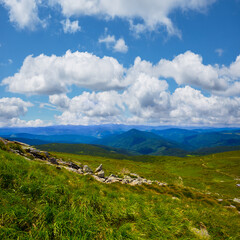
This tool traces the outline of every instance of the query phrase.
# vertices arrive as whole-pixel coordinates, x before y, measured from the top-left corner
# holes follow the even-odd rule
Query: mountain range
[[[184,156],[192,154],[196,155],[201,154],[208,154],[212,153],[236,150],[240,149],[240,129],[228,128],[221,128],[187,129],[145,126],[111,125],[102,125],[98,126],[56,126],[36,128],[0,128],[0,136],[12,140],[23,142],[32,145],[45,145],[53,143],[74,144],[90,144],[101,149],[101,151],[98,148],[97,152],[103,152],[107,151],[114,152],[118,154],[139,155],[159,155]],[[80,153],[84,148],[86,151],[86,146],[82,145],[78,145]],[[115,150],[120,148],[119,152]],[[76,146],[72,146],[75,150]]]

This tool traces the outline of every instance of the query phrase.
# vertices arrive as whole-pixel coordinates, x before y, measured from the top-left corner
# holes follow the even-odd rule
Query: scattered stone
[[[102,170],[102,164],[100,164],[99,167],[96,168],[95,173],[103,171]]]
[[[236,206],[232,205],[228,206],[225,206],[225,208],[230,209],[236,209]]]
[[[235,199],[234,197],[233,202],[240,203],[240,199],[236,198]]]
[[[104,172],[102,169],[100,172],[99,170],[96,174],[95,172],[95,175],[101,178],[104,178],[105,173]]]
[[[110,183],[119,182],[119,179],[118,178],[110,177],[106,179],[105,183]]]
[[[180,201],[180,199],[176,197],[172,197],[173,200],[177,200]]]
[[[134,173],[129,173],[129,176],[133,177],[140,178],[140,176],[138,174]]]
[[[93,178],[98,181],[101,182],[105,182],[106,179],[105,178],[101,178],[95,175],[93,175]]]
[[[84,165],[83,168],[83,172],[85,173],[92,174],[93,172],[91,168],[87,165]]]
[[[84,173],[82,169],[80,168],[76,171],[80,174],[83,174]]]
[[[76,164],[72,162],[69,162],[68,165],[69,167],[77,170],[81,167]]]
[[[129,183],[131,186],[140,185],[142,184],[142,181],[140,180],[136,179],[134,180]]]
[[[222,199],[217,199],[218,202],[222,202],[224,200]]]
[[[108,177],[114,178],[118,178],[119,177],[113,174],[112,174]]]
[[[240,184],[236,184],[237,187],[240,187]]]
[[[57,166],[56,168],[57,170],[61,170],[61,167]]]
[[[50,159],[49,157],[49,162],[53,164],[59,165],[59,163],[58,163],[56,158],[52,157]]]
[[[147,180],[147,184],[151,185],[152,183],[152,181],[151,180]]]

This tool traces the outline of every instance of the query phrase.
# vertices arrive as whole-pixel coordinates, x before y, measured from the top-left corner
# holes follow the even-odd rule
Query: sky
[[[54,125],[84,125],[107,124],[195,126],[228,127],[240,127],[240,0],[76,0],[0,0],[0,127],[30,127]]]

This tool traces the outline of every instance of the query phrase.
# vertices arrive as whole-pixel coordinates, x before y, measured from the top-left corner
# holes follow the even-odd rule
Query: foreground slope
[[[239,215],[236,209],[223,207],[232,204],[226,201],[220,204],[214,194],[206,194],[195,189],[185,187],[180,184],[171,184],[167,186],[149,185],[133,186],[118,184],[106,184],[95,181],[90,175],[84,176],[48,165],[42,161],[34,159],[31,161],[15,154],[0,150],[0,212],[1,216],[0,239],[136,239],[239,239],[240,235],[239,229]],[[99,157],[81,156],[66,154],[61,154],[62,157],[75,162],[87,163],[93,168],[98,165],[99,161],[103,161],[107,172],[120,172],[120,166],[125,167],[125,171],[140,170],[136,172],[144,176],[144,167],[149,164],[148,175],[152,170],[149,163],[125,160],[107,159]],[[167,180],[165,175],[158,177]],[[230,171],[225,169],[226,174]]]

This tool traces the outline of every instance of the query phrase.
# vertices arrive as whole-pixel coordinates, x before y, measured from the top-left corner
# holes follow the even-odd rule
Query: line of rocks
[[[117,182],[124,184],[128,184],[133,186],[138,185],[146,184],[151,185],[149,184],[155,183],[161,186],[166,186],[168,183],[163,183],[156,180],[152,181],[141,177],[135,173],[131,173],[128,175],[126,175],[122,178],[116,175],[112,174],[110,176],[106,176],[101,163],[94,171],[87,165],[78,165],[72,162],[68,162],[61,160],[63,159],[58,159],[52,156],[47,152],[38,150],[27,144],[16,141],[11,141],[1,138],[0,137],[0,141],[7,145],[8,143],[12,143],[21,146],[17,149],[10,148],[9,151],[22,156],[29,160],[33,159],[45,161],[47,163],[52,165],[56,165],[57,169],[65,168],[70,171],[83,175],[90,175],[96,180],[103,183],[109,184]]]

